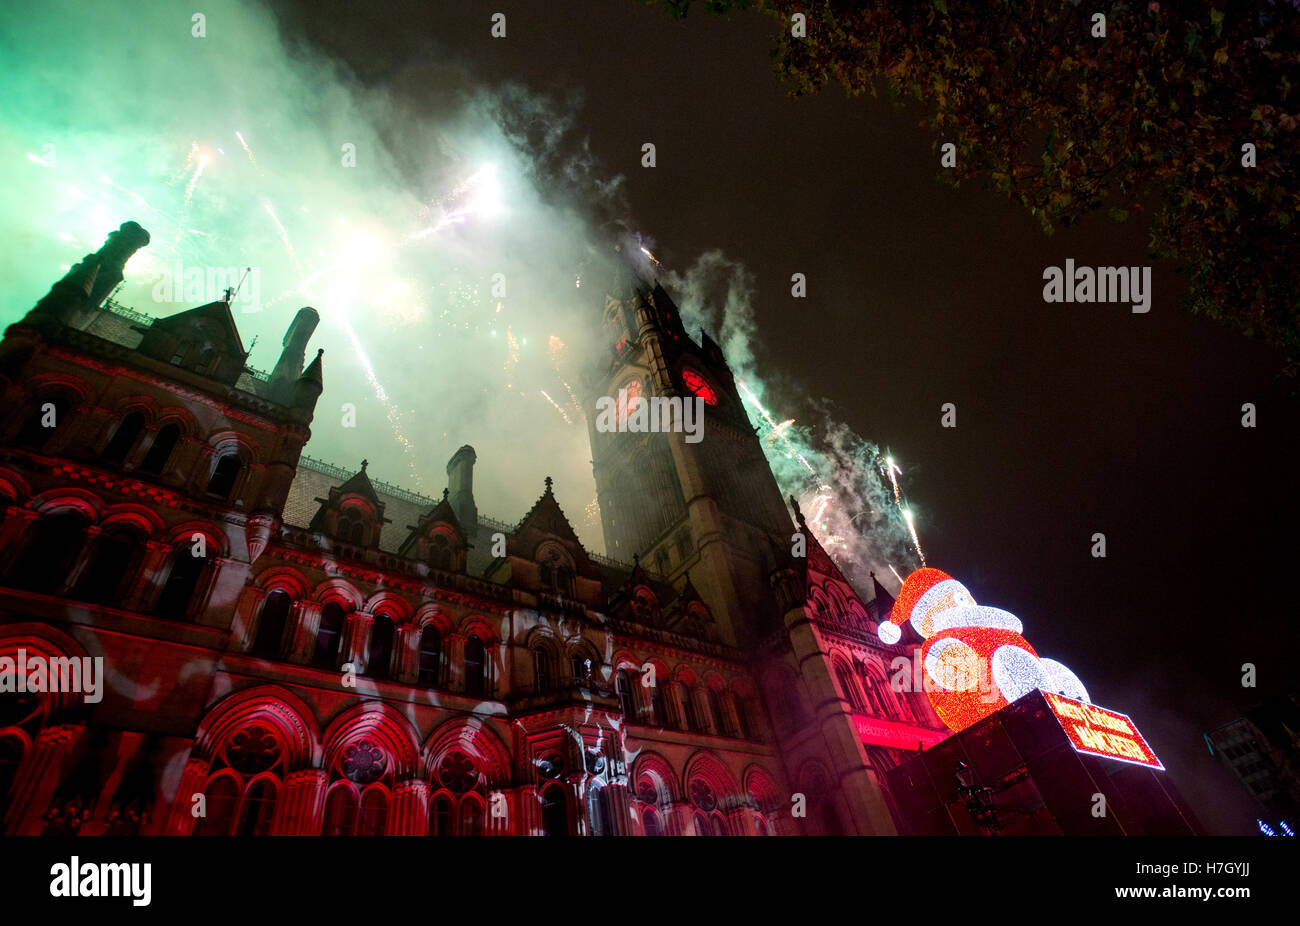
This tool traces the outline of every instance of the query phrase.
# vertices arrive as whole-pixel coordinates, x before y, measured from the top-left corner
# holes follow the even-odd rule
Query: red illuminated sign
[[[1046,691],[1042,692],[1076,751],[1146,766],[1160,770],[1165,769],[1127,715]]]
[[[946,739],[951,734],[911,725],[855,714],[854,718],[858,736],[864,744],[911,750],[924,750]]]

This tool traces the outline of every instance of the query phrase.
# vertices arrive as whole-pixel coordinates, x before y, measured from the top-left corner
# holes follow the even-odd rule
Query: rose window
[[[226,749],[226,761],[235,770],[246,775],[253,775],[270,769],[279,761],[280,749],[275,737],[266,727],[254,725],[235,733]]]
[[[696,779],[690,785],[690,796],[693,803],[702,810],[711,811],[716,807],[717,801],[716,796],[712,788],[702,780]]]
[[[470,791],[477,785],[479,776],[472,760],[462,752],[452,752],[447,755],[440,764],[438,771],[438,778],[444,786],[453,792],[458,794]]]
[[[639,784],[636,792],[638,800],[648,804],[655,805],[658,801],[658,790],[650,780],[646,779],[642,779]]]
[[[386,757],[382,749],[370,741],[363,740],[347,746],[344,752],[342,766],[343,774],[350,780],[359,785],[368,785],[380,779],[385,773],[387,764]]]

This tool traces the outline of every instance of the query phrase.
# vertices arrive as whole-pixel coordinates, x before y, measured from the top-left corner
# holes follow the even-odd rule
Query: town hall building
[[[228,303],[222,300],[157,319],[111,301],[128,258],[150,241],[143,227],[128,221],[54,285],[0,343],[0,658],[53,667],[43,678],[0,678],[0,830],[3,834],[364,835],[891,835],[899,828],[885,773],[944,735],[925,695],[891,687],[895,659],[912,660],[919,636],[886,645],[875,633],[894,601],[876,581],[864,600],[782,497],[718,344],[689,336],[668,293],[625,266],[590,316],[608,335],[606,352],[588,360],[587,407],[603,396],[700,398],[705,409],[704,436],[588,430],[607,556],[590,553],[556,501],[550,477],[461,447],[448,462],[441,497],[426,497],[380,481],[379,467],[359,458],[342,467],[306,455],[327,363],[309,344],[319,318],[311,307],[297,311],[271,373],[253,371]],[[528,512],[506,513],[474,492],[474,468],[507,466],[538,493]],[[97,698],[66,684],[70,660],[102,670]]]

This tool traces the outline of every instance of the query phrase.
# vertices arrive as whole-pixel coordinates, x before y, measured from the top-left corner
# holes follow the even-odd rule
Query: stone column
[[[507,693],[499,690],[500,680],[506,677],[502,663],[504,648],[498,642],[484,646],[485,667],[484,692],[486,698],[501,699]],[[508,690],[508,683],[504,687]]]
[[[744,807],[738,807],[724,814],[729,835],[748,836],[757,834],[757,825],[753,817],[753,812]]]
[[[690,697],[689,689],[683,689],[680,684],[673,682],[670,689],[672,695],[670,702],[672,709],[670,720],[677,729],[684,730],[691,730],[688,719],[686,699]]]
[[[208,760],[192,755],[188,760],[173,802],[170,816],[165,833],[169,835],[191,835],[197,819],[193,816],[193,795],[200,793],[208,777],[209,765]]]
[[[236,651],[246,652],[250,649],[256,636],[255,629],[259,619],[261,609],[267,596],[265,589],[255,586],[245,586],[242,590],[236,605],[234,618],[231,629],[231,640]]]
[[[196,442],[194,448],[187,453],[182,452],[188,467],[179,471],[186,476],[186,484],[191,493],[197,496],[204,496],[213,471],[214,463],[214,448],[205,443]]]
[[[423,836],[428,834],[429,792],[428,782],[420,779],[409,779],[397,784],[394,794],[394,803],[390,835],[399,836]]]
[[[85,534],[79,554],[74,558],[71,570],[57,590],[59,594],[67,594],[76,587],[82,575],[93,557],[97,552],[97,542],[102,532],[101,528],[95,525],[88,525],[85,530]]]
[[[801,673],[812,701],[818,724],[826,744],[824,753],[832,765],[831,773],[844,799],[845,814],[840,814],[847,833],[862,835],[896,835],[896,829],[882,789],[872,777],[864,746],[858,737],[847,706],[840,697],[831,671],[829,657],[822,647],[817,633],[802,604],[795,602],[783,616],[792,649],[802,669]]]
[[[7,835],[39,835],[41,831],[41,820],[63,776],[62,765],[76,742],[85,729],[84,723],[54,725],[42,729],[31,747],[25,754],[11,786],[11,799],[3,824],[3,832]]]
[[[373,623],[373,614],[358,610],[347,615],[340,651],[344,656],[344,662],[352,664],[358,676],[363,675],[366,669],[371,627]]]
[[[721,732],[719,725],[722,719],[714,716],[709,704],[706,691],[706,686],[700,685],[689,693],[695,708],[695,716],[702,721],[703,732],[716,734]]]
[[[414,684],[418,678],[420,629],[411,624],[395,628],[394,639],[394,664],[393,679],[406,684]]]
[[[720,693],[719,698],[720,706],[724,716],[718,720],[722,725],[724,734],[741,737],[745,734],[741,726],[736,708],[734,692],[728,690]]]
[[[530,836],[540,833],[542,829],[541,820],[541,806],[537,786],[529,784],[521,786],[518,790],[517,799],[517,818],[511,830],[511,835]]]
[[[445,651],[444,662],[444,669],[446,677],[446,688],[452,691],[463,693],[465,689],[464,668],[464,660],[466,639],[463,635],[456,633],[447,635],[443,642]]]
[[[103,451],[116,432],[119,420],[108,408],[92,407],[86,410],[84,431],[86,447],[96,456],[102,455]],[[138,445],[140,438],[149,432],[147,428],[137,438],[133,447]],[[130,447],[123,459],[124,464],[130,457]]]
[[[124,609],[149,613],[160,595],[167,576],[167,563],[173,549],[169,544],[148,540],[144,542],[145,552],[135,588],[128,593],[123,604]]]
[[[693,834],[692,815],[692,805],[684,801],[675,801],[661,811],[661,820],[665,835],[678,836]]]
[[[201,494],[206,487],[211,465],[211,449],[205,443],[182,434],[158,477],[166,484],[178,487],[184,490],[194,489],[194,494]],[[196,476],[200,471],[203,477]],[[205,463],[201,468],[199,462]],[[201,480],[202,484],[195,487]]]
[[[214,591],[217,587],[223,570],[226,566],[233,563],[241,565],[231,558],[212,555],[210,549],[206,567],[196,588],[197,600],[192,598],[185,618],[197,623],[212,626],[219,626],[219,621],[210,608]],[[205,619],[212,615],[212,619]]]
[[[302,769],[289,773],[284,783],[275,827],[272,832],[276,835],[320,835],[327,775],[322,769]]]
[[[319,627],[322,607],[320,603],[312,600],[301,600],[294,603],[291,613],[292,624],[287,657],[290,662],[301,665],[307,664],[313,657],[316,637]]]
[[[630,807],[632,802],[632,798],[626,785],[616,783],[607,785],[605,791],[610,818],[609,821],[613,835],[623,836],[636,834],[636,830],[631,818]]]

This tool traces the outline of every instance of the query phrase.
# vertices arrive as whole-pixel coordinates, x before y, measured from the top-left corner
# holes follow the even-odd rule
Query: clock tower
[[[614,284],[604,298],[603,317],[609,344],[590,380],[590,408],[600,396],[643,400],[658,397],[702,400],[704,412],[700,441],[691,443],[682,432],[639,433],[598,431],[596,415],[588,414],[594,473],[607,552],[620,561],[638,557],[643,566],[681,587],[687,578],[716,615],[718,641],[742,646],[780,623],[768,589],[773,543],[788,549],[794,528],[720,347],[703,331],[697,343],[684,328],[676,305],[659,283],[649,284],[621,254]]]

